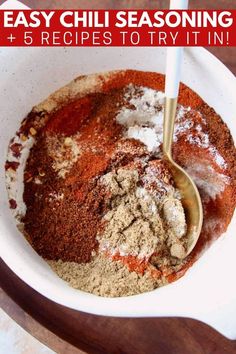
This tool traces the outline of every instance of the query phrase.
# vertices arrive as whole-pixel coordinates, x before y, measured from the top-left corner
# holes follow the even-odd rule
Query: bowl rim
[[[158,312],[153,309],[153,304],[157,300],[157,295],[166,296],[171,298],[171,294],[177,290],[179,282],[188,284],[188,274],[179,280],[165,287],[156,289],[150,292],[127,297],[111,298],[100,297],[95,295],[86,293],[79,290],[72,290],[68,285],[66,297],[63,293],[63,298],[57,290],[59,288],[46,277],[42,286],[41,282],[42,277],[35,273],[35,271],[28,265],[26,266],[27,270],[18,266],[20,265],[11,261],[9,256],[11,252],[6,251],[6,247],[4,247],[0,250],[2,259],[15,274],[28,285],[44,296],[53,301],[64,306],[77,310],[93,314],[111,316],[129,317],[158,316],[171,316],[176,315],[189,317],[191,313],[191,318],[199,318],[199,311],[196,312],[191,308],[192,304],[187,302],[177,309],[174,307],[170,306],[169,310],[158,308]],[[220,72],[231,81],[236,91],[236,78],[222,62],[212,54],[204,48],[197,48],[199,56],[208,56]],[[72,298],[72,291],[75,291],[78,299]],[[195,48],[188,48],[189,51],[197,49]],[[59,279],[57,283],[59,287],[59,282],[64,282]],[[169,288],[167,296],[166,293],[166,288]],[[218,244],[220,240],[214,243]]]

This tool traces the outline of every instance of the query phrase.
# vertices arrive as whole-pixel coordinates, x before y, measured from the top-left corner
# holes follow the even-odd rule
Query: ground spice
[[[48,155],[53,159],[52,167],[58,174],[59,177],[64,178],[79,157],[81,153],[81,151],[77,142],[78,138],[78,133],[73,136],[67,137],[66,138],[62,135],[56,136],[48,136],[46,140],[46,144],[48,149]]]
[[[93,99],[87,96],[76,101],[69,105],[67,105],[60,110],[60,114],[56,113],[57,114],[52,115],[46,126],[47,132],[51,132],[53,135],[58,133],[66,136],[70,136],[76,134],[89,117],[91,113],[93,105]],[[66,120],[66,125],[65,123]]]
[[[144,197],[138,187],[139,175],[137,170],[118,169],[117,173],[108,173],[102,178],[103,182],[111,192],[111,209],[104,216],[105,228],[97,237],[100,249],[107,251],[113,254],[119,253],[121,255],[132,255],[141,258],[149,258],[154,252],[157,246],[159,240],[164,238],[164,230],[156,209],[156,205],[153,199],[149,196]]]
[[[91,260],[91,262],[85,264],[71,263],[72,262],[50,261],[49,264],[52,268],[61,278],[69,283],[72,287],[101,296],[109,297],[128,296],[153,290],[157,286],[158,282],[155,278],[151,277],[149,272],[147,272],[143,275],[141,275],[136,272],[130,272],[127,267],[122,264],[122,262],[109,259],[102,255],[99,256]]]
[[[157,189],[152,189],[150,184],[149,190],[143,188],[143,181],[146,180],[146,186],[149,175],[145,172],[150,170],[146,162],[143,169],[139,168],[139,171],[132,168],[132,165],[104,175],[101,179],[110,192],[111,203],[109,210],[103,217],[105,226],[101,233],[96,236],[99,242],[99,248],[103,251],[107,251],[112,254],[118,254],[121,256],[126,256],[131,255],[141,259],[149,259],[151,255],[161,249],[166,249],[171,248],[167,252],[168,257],[172,256],[182,259],[185,252],[185,243],[184,236],[186,232],[186,222],[183,208],[180,201],[175,196],[177,191],[173,188],[169,187],[164,194],[157,196]],[[163,183],[161,179],[158,183]]]
[[[162,132],[158,126],[162,126],[163,104],[161,100],[165,77],[160,74],[127,70],[104,75],[85,76],[77,79],[36,107],[23,122],[16,139],[11,142],[12,147],[6,166],[7,173],[18,173],[25,150],[19,145],[30,146],[34,142],[25,168],[24,179],[24,200],[26,212],[21,219],[27,238],[38,253],[45,258],[56,272],[74,287],[103,296],[124,296],[151,290],[181,276],[198,256],[207,242],[213,238],[213,232],[219,236],[225,229],[230,220],[235,204],[235,150],[228,129],[216,114],[202,100],[198,95],[184,85],[180,87],[179,103],[186,107],[179,106],[173,151],[174,159],[187,169],[194,166],[192,177],[198,170],[198,181],[203,198],[205,217],[203,231],[198,244],[191,256],[183,261],[178,260],[185,245],[184,235],[186,228],[183,211],[166,165],[156,158],[161,156]],[[11,207],[17,211],[20,206],[12,196],[14,191],[9,185]],[[215,199],[210,195],[205,199],[210,185],[202,183],[209,180],[214,189]],[[199,169],[199,166],[210,166],[211,170]],[[214,228],[208,226],[207,220],[211,220]],[[16,178],[10,176],[9,180],[13,183]],[[157,215],[154,222],[152,212]]]
[[[15,172],[19,166],[20,163],[16,161],[9,161],[7,160],[5,164],[5,169],[6,171],[10,169],[14,170]]]
[[[14,144],[10,145],[10,148],[13,153],[13,156],[17,158],[19,158],[21,154],[22,146],[22,144],[18,143],[12,143]]]
[[[17,204],[15,200],[13,199],[9,199],[9,204],[11,209],[16,209],[17,208]]]

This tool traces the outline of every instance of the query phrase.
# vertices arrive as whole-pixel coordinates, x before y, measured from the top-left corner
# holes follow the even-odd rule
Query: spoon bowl
[[[189,175],[177,164],[170,158],[166,158],[170,170],[176,187],[177,187],[181,195],[181,202],[184,209],[187,227],[187,229],[185,237],[187,241],[186,254],[185,252],[184,258],[189,255],[195,246],[197,242],[200,235],[202,226],[203,218],[202,205],[199,193],[197,188],[195,184]]]
[[[175,184],[179,191],[181,196],[181,202],[183,206],[185,214],[186,219],[187,229],[185,237],[187,241],[186,251],[183,257],[184,258],[189,255],[195,246],[197,242],[200,235],[203,221],[203,212],[201,200],[200,195],[196,186],[192,179],[185,170],[181,167],[173,160],[171,151],[172,145],[173,135],[175,116],[176,114],[177,98],[165,98],[164,124],[163,147],[164,158],[167,162],[170,170]]]

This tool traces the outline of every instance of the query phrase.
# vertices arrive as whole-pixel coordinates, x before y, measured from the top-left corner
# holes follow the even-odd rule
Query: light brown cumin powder
[[[89,263],[80,264],[73,262],[52,261],[48,261],[49,264],[59,277],[66,281],[74,288],[105,297],[112,297],[127,296],[150,291],[157,287],[160,281],[151,277],[151,273],[147,271],[143,275],[136,272],[130,272],[128,268],[120,261],[115,261],[107,257],[103,254],[94,257]]]
[[[131,165],[108,173],[100,178],[100,183],[106,187],[110,201],[110,208],[103,218],[104,227],[97,235],[99,246],[98,252],[94,252],[92,260],[88,263],[82,263],[55,261],[49,261],[49,264],[56,273],[73,287],[101,296],[112,297],[132,295],[152,290],[159,286],[163,285],[167,282],[162,275],[154,266],[147,263],[151,256],[161,250],[166,253],[166,257],[181,256],[180,252],[184,249],[182,237],[173,221],[170,226],[165,215],[169,217],[173,215],[182,218],[185,226],[184,212],[179,206],[177,199],[172,195],[175,189],[171,188],[169,192],[159,198],[152,196],[150,192],[141,186],[143,171],[136,169]],[[171,199],[174,214],[169,211],[168,215],[166,211],[166,204],[170,204]],[[132,257],[132,264],[128,262]],[[172,250],[176,251],[174,256]],[[177,231],[178,236],[174,235]]]

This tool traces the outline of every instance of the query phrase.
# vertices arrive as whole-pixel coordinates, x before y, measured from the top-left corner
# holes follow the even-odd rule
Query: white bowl
[[[41,259],[17,230],[13,218],[9,209],[4,178],[4,164],[9,140],[14,134],[17,129],[22,118],[30,111],[31,107],[45,98],[52,92],[80,74],[84,74],[117,69],[128,68],[160,72],[164,73],[165,49],[161,48],[23,48],[0,49],[0,138],[1,144],[0,167],[0,217],[1,255],[6,264],[26,283],[43,295],[56,302],[71,308],[95,314],[118,316],[129,316],[133,317],[144,316],[184,316],[201,320],[211,325],[229,338],[236,339],[236,283],[235,279],[236,259],[235,253],[236,247],[236,238],[234,232],[236,224],[236,216],[232,221],[226,234],[217,241],[195,264],[184,277],[174,283],[151,292],[129,297],[117,298],[104,298],[73,289],[55,275],[46,263]],[[221,62],[203,48],[188,48],[185,53],[182,81],[198,93],[209,105],[214,107],[228,125],[232,133],[236,138],[236,127],[234,121],[236,114],[236,79]]]

